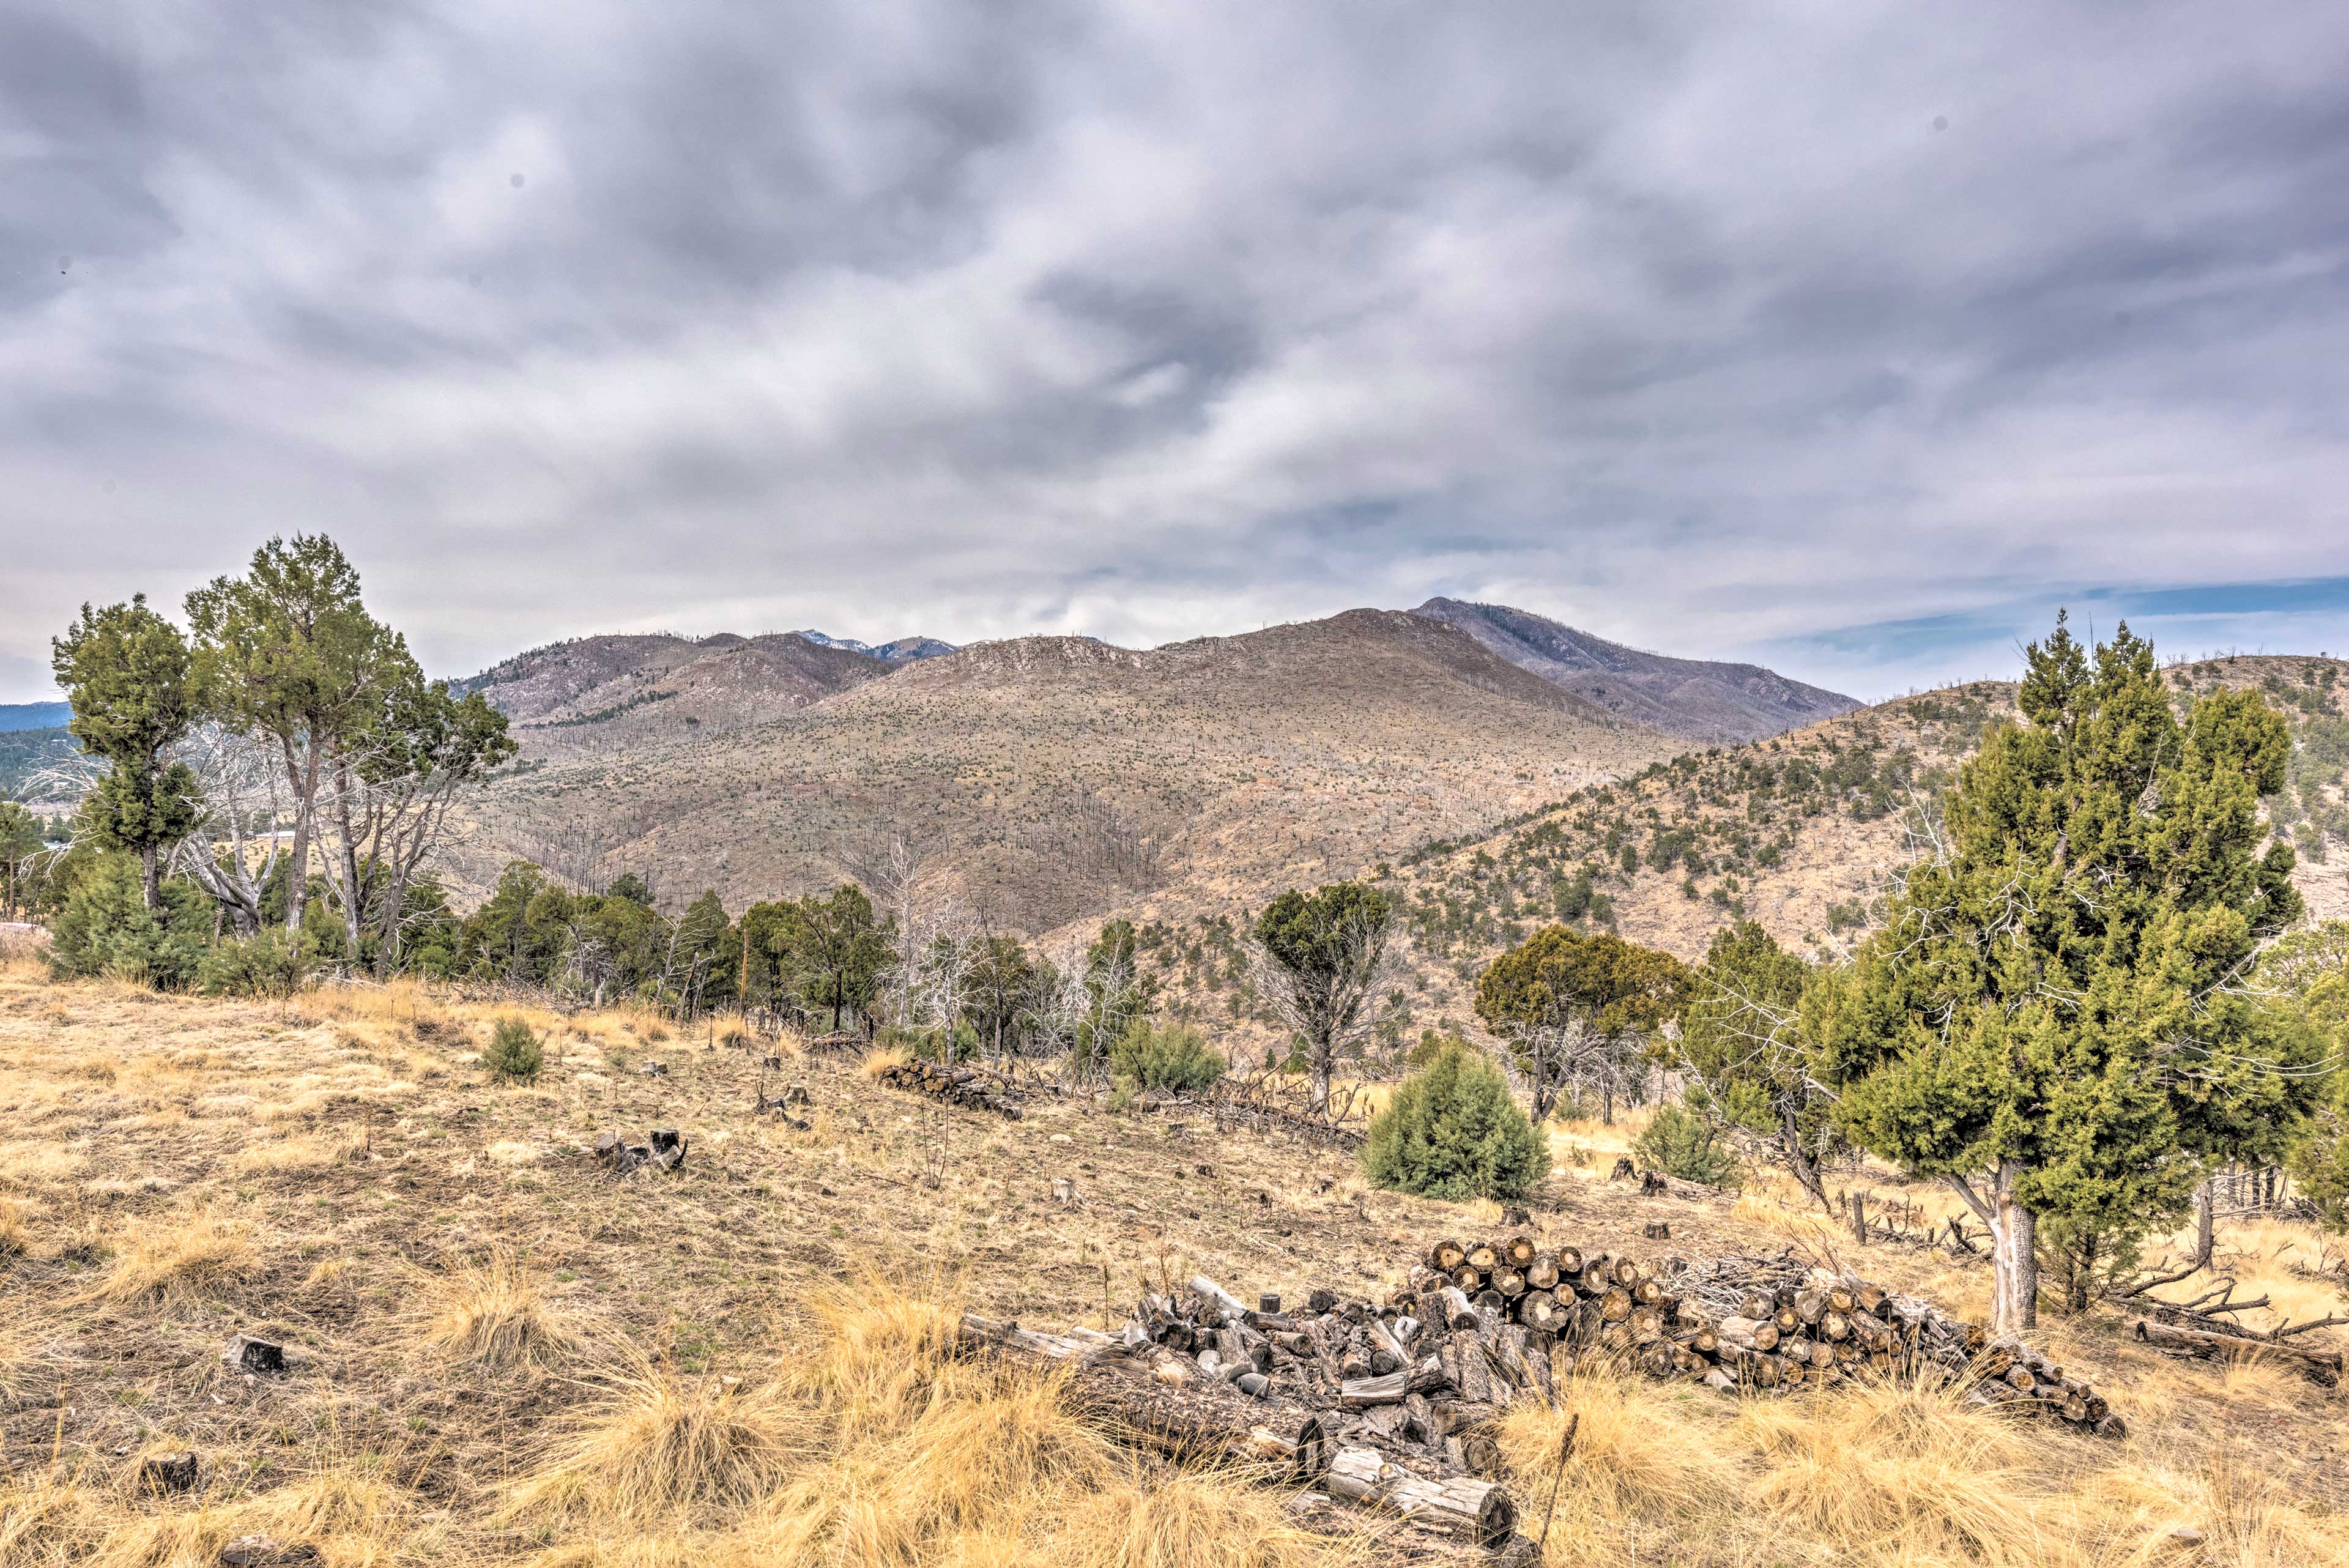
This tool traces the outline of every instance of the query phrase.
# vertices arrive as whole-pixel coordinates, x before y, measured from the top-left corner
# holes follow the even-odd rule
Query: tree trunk
[[[289,774],[296,793],[295,824],[291,846],[285,930],[298,936],[307,899],[307,867],[314,820],[316,797],[319,785],[323,758],[315,739],[307,748],[307,763],[298,771],[292,766],[289,753]]]
[[[2014,1334],[2035,1328],[2038,1268],[2035,1251],[2035,1212],[2014,1198],[2013,1188],[2021,1169],[2014,1161],[2003,1162],[1997,1177],[1994,1216],[1992,1220],[1994,1282],[1992,1314],[1992,1334]]]
[[[1611,1127],[1614,1122],[1614,1087],[1610,1075],[1602,1091],[1602,1111],[1603,1124]]]
[[[1313,1042],[1311,1068],[1312,1085],[1311,1108],[1318,1113],[1326,1114],[1330,1104],[1332,1047],[1327,1036]]]
[[[2196,1245],[2195,1261],[2197,1268],[2209,1269],[2212,1259],[2215,1241],[2214,1231],[2215,1196],[2212,1178],[2206,1178],[2197,1189],[2196,1203]]]
[[[1788,1105],[1782,1107],[1783,1140],[1790,1169],[1799,1184],[1824,1210],[1829,1207],[1823,1179],[1816,1164],[1804,1150],[1794,1106]]]
[[[145,909],[151,913],[160,908],[160,883],[157,847],[150,844],[140,850],[142,872],[142,894]]]

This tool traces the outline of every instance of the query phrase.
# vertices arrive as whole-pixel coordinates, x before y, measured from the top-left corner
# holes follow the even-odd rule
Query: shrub
[[[1209,1087],[1226,1072],[1226,1064],[1196,1030],[1182,1025],[1155,1030],[1143,1021],[1135,1021],[1113,1044],[1111,1053],[1111,1071],[1119,1083],[1139,1088],[1194,1093]]]
[[[495,1021],[490,1044],[481,1055],[484,1067],[499,1081],[531,1082],[540,1074],[544,1062],[542,1044],[523,1019],[509,1016]]]
[[[1743,1167],[1732,1150],[1722,1144],[1723,1130],[1677,1105],[1661,1106],[1632,1148],[1640,1167],[1686,1180],[1722,1188],[1734,1184],[1743,1177]]]
[[[2052,1297],[2059,1310],[2074,1314],[2083,1314],[2108,1289],[2137,1276],[2146,1222],[2127,1216],[2089,1218],[2051,1213],[2039,1216],[2034,1241],[2042,1274],[2042,1290]]]
[[[229,940],[204,952],[194,977],[197,989],[211,996],[285,998],[300,992],[309,980],[316,965],[316,950],[308,936],[290,934],[282,929],[270,929],[249,940]]]
[[[1549,1172],[1549,1150],[1511,1094],[1498,1067],[1460,1044],[1452,1044],[1422,1073],[1407,1080],[1371,1124],[1361,1160],[1366,1177],[1380,1187],[1454,1201],[1520,1197]]]
[[[194,977],[203,950],[195,930],[208,919],[202,895],[185,883],[165,882],[160,910],[145,909],[139,865],[126,857],[109,857],[72,890],[51,929],[50,963],[59,978],[116,977],[170,990],[184,989]]]

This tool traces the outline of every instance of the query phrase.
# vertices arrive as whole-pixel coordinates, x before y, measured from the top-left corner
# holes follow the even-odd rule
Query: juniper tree
[[[72,702],[71,732],[88,751],[106,761],[109,769],[83,804],[84,818],[99,847],[127,850],[140,861],[143,908],[151,913],[160,908],[160,857],[189,835],[195,823],[195,775],[184,762],[171,760],[166,753],[186,737],[196,720],[190,649],[180,631],[139,597],[98,611],[84,604],[81,618],[52,644],[54,677]]]
[[[1839,1145],[1831,1116],[1832,1098],[1814,1079],[1801,1033],[1800,1007],[1812,967],[1798,955],[1787,952],[1755,921],[1743,920],[1713,933],[1703,962],[1692,973],[1689,994],[1671,1057],[1691,1082],[1691,1103],[1718,1124],[1738,1127],[1760,1141],[1817,1203],[1826,1204],[1821,1164]]]
[[[380,716],[395,687],[415,672],[402,639],[367,614],[361,603],[359,576],[329,537],[298,535],[290,543],[274,538],[254,552],[245,577],[222,577],[187,596],[199,691],[210,715],[233,730],[266,737],[283,771],[294,807],[290,849],[294,888],[305,889],[319,797],[346,753]],[[299,929],[306,898],[290,898],[285,919],[289,930]]]
[[[2180,722],[2146,644],[2123,627],[2090,656],[2059,621],[2052,637],[2030,647],[2019,699],[2023,722],[1992,728],[1944,799],[1933,852],[1909,868],[1849,966],[1811,988],[1804,1015],[1823,1078],[1839,1090],[1836,1122],[1859,1146],[1951,1185],[1993,1231],[1993,1328],[2009,1333],[2035,1324],[2038,1216],[2148,1223],[2177,1217],[2206,1162],[2294,1119],[2314,1091],[2303,1032],[2287,1030],[2246,983],[2261,942],[2300,914],[2290,847],[2266,841],[2258,799],[2282,784],[2291,740],[2284,723],[2255,691],[2220,691],[2196,699]]]
[[[1259,914],[1253,933],[1264,961],[1261,966],[1265,992],[1286,1025],[1303,1042],[1310,1066],[1312,1106],[1317,1110],[1328,1109],[1333,1062],[1340,1046],[1367,1038],[1376,1028],[1377,999],[1388,972],[1387,947],[1393,907],[1383,893],[1358,883],[1342,881],[1307,894],[1293,889],[1280,895]]]
[[[1475,1011],[1489,1029],[1509,1042],[1532,1079],[1535,1119],[1546,1118],[1560,1087],[1570,1079],[1594,1084],[1603,1094],[1606,1118],[1611,1125],[1616,1095],[1625,1071],[1681,1006],[1687,978],[1685,968],[1670,955],[1624,940],[1607,931],[1587,933],[1552,924],[1493,961],[1478,980]]]

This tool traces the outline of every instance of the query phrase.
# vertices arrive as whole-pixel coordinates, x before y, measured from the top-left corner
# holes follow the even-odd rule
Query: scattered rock
[[[255,1376],[284,1376],[289,1368],[285,1350],[281,1345],[244,1334],[232,1336],[221,1356],[223,1363],[243,1372]]]
[[[194,1450],[150,1455],[140,1461],[137,1477],[138,1487],[143,1491],[159,1494],[184,1492],[194,1489],[200,1480],[200,1460]]]
[[[2181,1525],[2168,1532],[2168,1541],[2182,1546],[2200,1545],[2206,1539],[2204,1531],[2190,1525]]]
[[[647,1061],[641,1064],[637,1070],[640,1075],[649,1078],[662,1078],[668,1075],[668,1067],[667,1064],[654,1061]]]

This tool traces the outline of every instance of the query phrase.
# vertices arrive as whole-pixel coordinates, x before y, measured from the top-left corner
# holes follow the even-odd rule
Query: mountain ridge
[[[1744,743],[1864,707],[1858,700],[1796,680],[1758,665],[1688,659],[1636,649],[1513,607],[1435,597],[1408,613],[1457,627],[1507,661],[1609,710],[1694,742]]]

